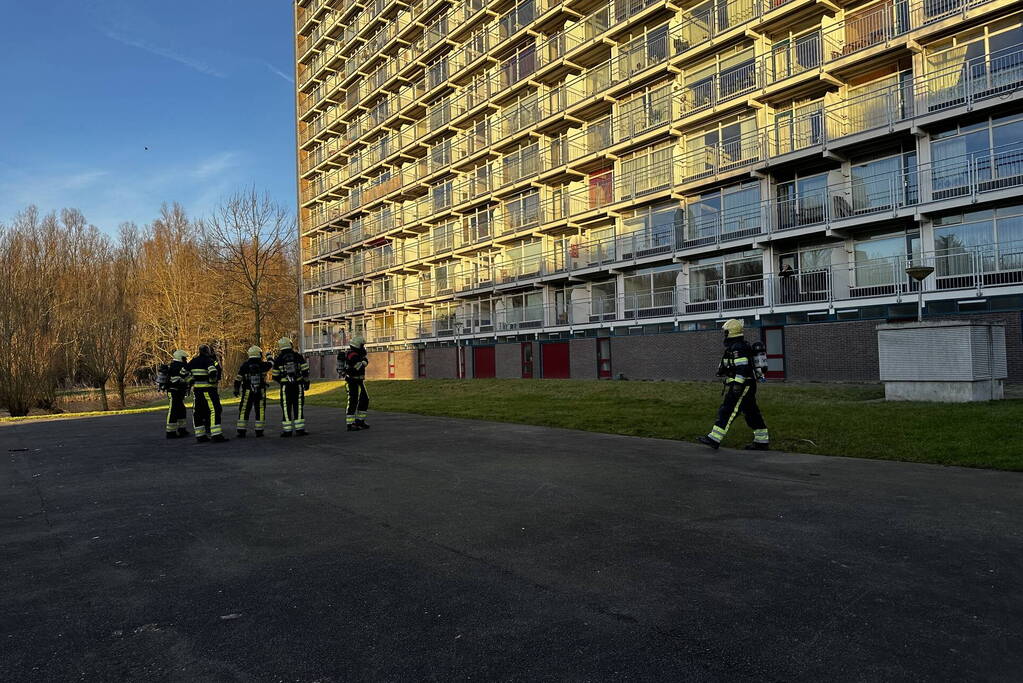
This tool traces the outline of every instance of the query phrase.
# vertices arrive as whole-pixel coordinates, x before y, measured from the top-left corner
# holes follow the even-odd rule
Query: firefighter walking
[[[238,438],[246,438],[247,429],[250,413],[255,412],[255,437],[262,437],[264,433],[266,413],[267,391],[268,387],[265,375],[273,368],[273,364],[263,360],[261,348],[257,346],[251,346],[247,352],[248,359],[240,366],[234,381],[233,396],[240,397],[238,419],[236,427]]]
[[[740,412],[755,435],[753,442],[744,447],[748,450],[769,450],[768,430],[756,401],[757,382],[765,380],[763,375],[766,356],[762,351],[756,353],[743,337],[743,323],[736,319],[730,319],[721,327],[725,332],[724,351],[717,373],[725,381],[725,394],[715,422],[709,434],[698,438],[699,442],[717,449]]]
[[[186,429],[187,411],[185,400],[189,390],[190,374],[187,364],[187,353],[183,350],[175,350],[173,354],[173,361],[168,365],[161,365],[158,374],[158,385],[160,389],[168,393],[168,410],[166,422],[166,439],[186,437],[191,433]]]
[[[198,442],[224,442],[229,440],[223,436],[221,425],[222,411],[217,385],[222,375],[221,365],[209,346],[201,345],[197,356],[188,363],[188,368],[191,374],[194,399],[193,415],[194,431]]]
[[[347,431],[356,431],[371,427],[366,423],[369,399],[365,384],[365,374],[368,363],[368,355],[365,348],[365,339],[361,336],[354,336],[345,357],[344,364],[344,373],[348,396],[347,402],[346,419]]]
[[[282,437],[303,436],[307,434],[304,417],[304,393],[309,387],[309,363],[301,354],[294,350],[292,341],[286,337],[279,340],[278,345],[279,352],[273,361],[272,377],[280,386],[280,398],[282,413]]]

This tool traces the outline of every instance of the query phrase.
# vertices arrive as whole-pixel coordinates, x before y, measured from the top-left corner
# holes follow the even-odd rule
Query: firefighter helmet
[[[282,337],[277,344],[279,349],[282,350],[289,349],[293,348],[293,344],[291,339],[286,337]]]
[[[248,348],[247,354],[249,358],[260,358],[262,353],[259,346],[254,345]]]
[[[365,339],[363,335],[357,335],[352,338],[351,345],[357,348],[362,348],[365,344]]]
[[[172,355],[174,359],[181,362],[185,362],[187,359],[187,353],[183,350],[179,349],[174,351]]]
[[[733,337],[740,337],[743,333],[743,321],[736,319],[728,319],[722,326],[722,330],[726,331],[726,336],[730,338]]]

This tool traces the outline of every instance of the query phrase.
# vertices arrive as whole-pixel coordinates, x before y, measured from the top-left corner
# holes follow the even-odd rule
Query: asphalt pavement
[[[721,680],[848,681],[1023,680],[1023,475],[1011,473],[781,453],[713,452],[691,444],[516,425],[394,414],[371,414],[372,430],[348,434],[336,409],[308,409],[309,437],[289,439],[269,435],[216,445],[163,439],[162,413],[0,425],[0,681],[130,681]]]

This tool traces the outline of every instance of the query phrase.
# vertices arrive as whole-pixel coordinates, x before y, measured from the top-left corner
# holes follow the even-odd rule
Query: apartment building
[[[1023,5],[1005,0],[521,0],[298,0],[295,5],[298,142],[304,346],[320,376],[333,376],[333,356],[353,334],[364,334],[372,354],[371,377],[707,378],[717,363],[721,320],[736,316],[768,344],[772,377],[800,380],[877,380],[876,323],[915,317],[921,295],[926,316],[976,316],[1006,322],[1011,380],[1023,381]],[[930,265],[934,272],[919,284],[905,273],[909,265]]]

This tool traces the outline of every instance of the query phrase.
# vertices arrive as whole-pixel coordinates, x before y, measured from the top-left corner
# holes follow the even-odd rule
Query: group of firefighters
[[[282,420],[281,437],[307,436],[304,413],[305,393],[310,387],[309,361],[294,348],[292,341],[286,337],[279,340],[277,356],[264,355],[260,346],[251,346],[234,379],[233,395],[239,399],[239,409],[235,432],[240,439],[246,437],[250,418],[254,418],[255,437],[263,437],[266,425],[266,408],[269,389],[268,374],[279,385]],[[168,439],[187,437],[191,434],[186,427],[187,411],[185,400],[190,392],[193,396],[193,428],[197,442],[226,442],[222,425],[222,409],[218,386],[223,374],[220,362],[210,346],[202,345],[190,360],[184,350],[174,350],[172,362],[159,368],[157,385],[168,394],[166,433]],[[348,387],[347,430],[356,431],[370,428],[366,421],[369,402],[365,387],[365,372],[368,362],[364,339],[357,335],[344,355],[341,369]]]
[[[250,414],[255,411],[255,436],[264,436],[268,385],[266,378],[268,371],[279,385],[282,416],[282,437],[305,436],[304,396],[309,387],[309,362],[294,349],[290,339],[282,338],[278,343],[278,356],[265,361],[259,346],[248,348],[248,358],[240,367],[234,382],[234,397],[240,397],[237,430],[238,437],[245,438]],[[767,363],[766,350],[761,342],[750,344],[743,338],[743,321],[732,319],[724,322],[724,351],[716,373],[724,381],[724,397],[711,431],[697,440],[716,450],[740,412],[753,432],[753,441],[745,447],[749,450],[769,450],[768,430],[756,401],[757,383],[766,380]],[[162,366],[158,382],[169,394],[169,402],[166,427],[166,438],[187,437],[185,397],[191,390],[194,394],[193,421],[197,441],[226,441],[221,424],[222,409],[217,388],[221,375],[220,363],[209,346],[199,346],[198,355],[188,361],[184,350],[174,351],[174,361],[168,366]],[[370,428],[366,421],[369,400],[365,385],[365,371],[368,359],[363,337],[356,336],[347,350],[338,354],[338,372],[344,377],[347,387],[347,431],[356,431]]]

